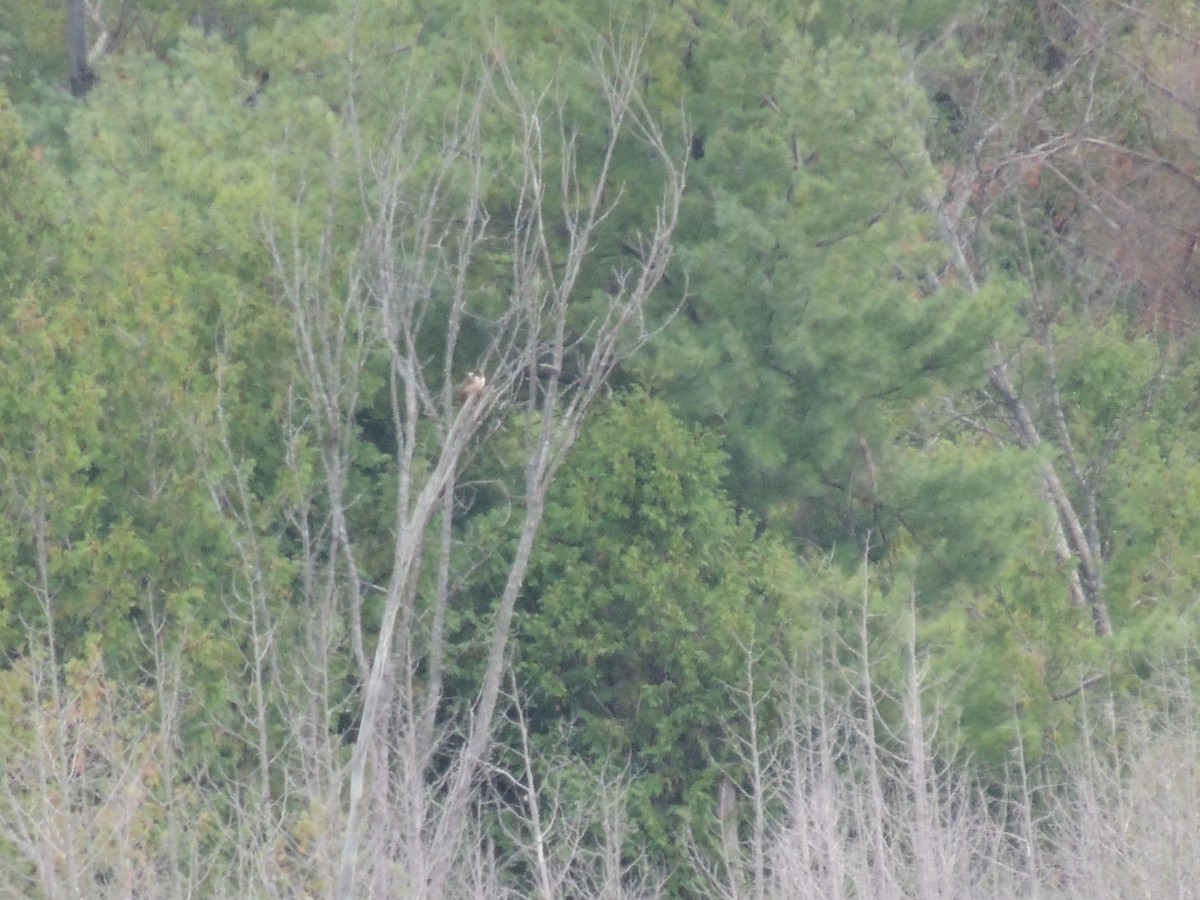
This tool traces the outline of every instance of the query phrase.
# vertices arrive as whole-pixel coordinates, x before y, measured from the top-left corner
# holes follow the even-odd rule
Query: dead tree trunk
[[[385,892],[418,898],[451,895],[464,855],[470,855],[471,814],[494,744],[512,646],[512,624],[550,486],[616,366],[656,332],[646,306],[668,263],[683,190],[686,140],[671,150],[638,96],[643,35],[620,33],[596,46],[593,57],[600,104],[608,116],[602,144],[581,151],[573,115],[551,89],[532,97],[500,60],[480,72],[477,90],[465,92],[451,133],[433,138],[401,111],[383,147],[366,148],[356,134],[355,179],[365,219],[348,276],[333,277],[336,237],[331,224],[319,247],[285,246],[279,235],[271,237],[277,275],[292,308],[304,411],[294,428],[318,454],[323,486],[321,500],[296,513],[297,522],[321,510],[322,522],[299,529],[326,542],[308,552],[306,568],[346,614],[347,647],[361,675],[361,711],[347,769],[325,775],[331,784],[348,781],[333,881],[338,898]],[[519,476],[503,490],[514,501],[513,543],[491,617],[476,642],[485,649],[470,714],[452,725],[439,722],[445,667],[453,665],[444,628],[454,596],[448,561],[461,536],[452,526],[459,479],[481,441],[501,427],[524,456]],[[353,441],[363,401],[359,376],[385,368],[391,416],[390,495],[382,501],[393,524],[390,572],[372,587],[378,606],[365,616],[363,538],[354,532]],[[607,295],[580,297],[579,284],[596,284],[601,227],[628,195],[612,174],[619,147],[636,141],[661,188],[645,232],[620,237],[639,251],[603,271]],[[511,263],[499,304],[476,284],[475,271],[502,256]],[[491,158],[482,123],[500,116],[514,127],[501,157]],[[489,192],[501,179],[515,188],[500,216],[487,207]],[[465,328],[490,335],[486,349],[463,349]],[[404,858],[403,884],[396,882],[394,859]]]
[[[1071,606],[1088,606],[1096,635],[1102,637],[1110,635],[1112,630],[1104,588],[1101,548],[1095,530],[1086,527],[1059,474],[1054,461],[1047,459],[1042,466],[1042,497],[1046,506],[1057,559],[1068,571]],[[1022,449],[1033,450],[1041,443],[1041,437],[1027,405],[1012,383],[1007,361],[1000,346],[993,343],[995,361],[988,370],[988,381],[1005,411],[1012,441]],[[940,199],[931,194],[925,203],[936,218],[938,229],[958,276],[971,292],[976,292],[979,286],[954,220]]]
[[[84,0],[67,0],[67,45],[70,68],[69,75],[69,84],[72,95],[78,98],[85,96],[95,84],[96,76],[88,60],[86,13]]]

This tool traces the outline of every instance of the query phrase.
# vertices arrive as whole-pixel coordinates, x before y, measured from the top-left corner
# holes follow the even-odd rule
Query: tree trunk
[[[80,98],[86,95],[96,82],[96,76],[88,61],[87,43],[86,12],[83,0],[67,0],[67,45],[70,64],[69,80],[70,90],[73,96]]]

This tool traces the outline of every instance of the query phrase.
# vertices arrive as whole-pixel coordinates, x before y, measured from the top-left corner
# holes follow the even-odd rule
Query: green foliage
[[[14,0],[0,9],[0,86],[19,103],[39,94],[38,80],[50,80],[57,75],[65,83],[68,66],[66,40],[66,3],[48,4],[32,0]]]
[[[44,620],[42,607],[59,574],[71,567],[82,551],[76,544],[88,527],[98,497],[86,479],[100,435],[99,423],[103,389],[89,377],[87,361],[91,315],[71,296],[61,296],[70,286],[62,276],[61,250],[72,232],[63,227],[56,179],[37,162],[14,115],[0,108],[0,147],[5,183],[0,199],[7,207],[0,233],[0,249],[6,261],[0,307],[0,401],[6,424],[0,439],[0,456],[3,460],[5,523],[0,552],[4,552],[2,650],[8,656],[23,642],[25,627]]]
[[[758,657],[766,672],[786,654],[805,626],[798,593],[799,574],[774,542],[755,536],[751,523],[738,520],[720,485],[725,460],[711,437],[694,433],[675,420],[662,403],[635,392],[616,400],[589,425],[546,505],[545,536],[534,555],[527,595],[519,615],[520,651],[515,668],[527,702],[530,726],[542,741],[554,741],[568,724],[572,751],[593,764],[628,765],[634,777],[631,796],[642,837],[663,848],[679,839],[679,826],[710,803],[715,764],[731,764],[722,729],[734,689],[743,683],[748,655]]]
[[[881,489],[886,509],[880,517],[886,528],[904,528],[921,551],[916,568],[917,585],[925,596],[936,596],[943,590],[955,591],[965,586],[984,587],[994,582],[1000,572],[1015,559],[1024,557],[1040,530],[1043,508],[1039,493],[1040,479],[1039,462],[1035,456],[1012,448],[973,445],[964,440],[957,443],[948,442],[894,456],[890,471],[893,481]]]
[[[802,34],[718,24],[694,58],[694,125],[703,142],[703,158],[695,162],[679,256],[690,287],[683,312],[639,372],[658,385],[679,411],[729,435],[734,496],[772,521],[824,546],[853,537],[870,525],[870,511],[858,503],[855,482],[865,447],[877,454],[891,437],[893,415],[948,383],[980,375],[981,350],[994,325],[995,303],[937,283],[944,260],[923,208],[934,177],[924,150],[923,128],[928,115],[923,100],[906,79],[907,62],[884,39],[858,44],[839,39],[819,47]]]
[[[30,288],[35,282],[48,280],[61,271],[60,249],[53,240],[59,221],[57,173],[45,163],[41,149],[28,145],[26,128],[20,118],[9,106],[7,96],[0,89],[0,252],[4,263],[0,271],[0,294],[7,298]]]
[[[864,3],[853,0],[829,0],[813,5],[812,26],[814,34],[824,37],[849,33],[853,31],[869,34],[879,33],[889,35],[904,44],[932,41],[938,37],[951,17],[976,5],[976,0],[907,0],[900,2],[893,0],[868,0]]]
[[[244,633],[228,629],[230,599],[244,590],[230,522],[214,501],[213,487],[233,464],[246,474],[270,578],[264,586],[282,596],[291,576],[285,562],[272,562],[278,525],[270,519],[281,447],[277,414],[290,380],[291,326],[267,291],[270,271],[260,232],[269,204],[272,171],[256,154],[278,120],[246,110],[230,55],[214,41],[184,40],[172,62],[128,59],[106,77],[69,119],[70,147],[39,161],[4,116],[6,172],[20,178],[1,197],[15,209],[4,239],[6,289],[0,308],[0,403],[7,424],[0,438],[6,526],[0,539],[4,599],[0,649],[8,660],[20,655],[32,638],[53,640],[56,658],[69,661],[100,640],[110,677],[136,684],[178,652],[190,690],[179,714],[190,762],[210,771],[240,764],[241,745],[212,723],[238,713],[224,683],[242,662]],[[69,167],[65,179],[48,168],[52,156]]]
[[[156,710],[137,685],[171,659],[187,689],[177,733],[187,765],[214,778],[246,772],[248,608],[267,616],[279,658],[303,657],[315,613],[305,606],[302,527],[327,528],[320,399],[295,365],[296,319],[278,279],[319,270],[329,297],[347,296],[355,273],[402,257],[414,227],[395,212],[396,233],[364,263],[361,227],[397,199],[450,224],[478,176],[491,218],[482,253],[463,276],[474,306],[458,345],[465,360],[483,354],[512,284],[511,231],[523,182],[518,96],[540,96],[548,208],[578,203],[557,174],[572,162],[587,186],[611,128],[589,65],[613,25],[625,47],[644,37],[640,93],[672,145],[690,153],[689,184],[656,345],[620,376],[626,387],[587,428],[554,490],[517,618],[516,681],[538,751],[566,738],[583,771],[628,766],[638,842],[683,866],[685,826],[711,814],[717,772],[740,773],[726,734],[752,656],[766,694],[782,690],[782,661],[812,642],[838,647],[852,696],[863,627],[883,725],[902,715],[906,616],[916,608],[918,653],[937,691],[930,708],[979,767],[1002,773],[1018,745],[1027,761],[1074,736],[1085,683],[1133,694],[1160,662],[1192,653],[1200,535],[1195,343],[1153,335],[1121,310],[1168,296],[1121,274],[1134,270],[1133,221],[1098,227],[1079,212],[1107,190],[1156,208],[1189,210],[1188,169],[1193,119],[1099,59],[1084,84],[1061,67],[1080,37],[1033,4],[994,4],[926,50],[963,2],[611,4],[142,2],[84,104],[64,95],[63,9],[16,0],[0,16],[0,452],[0,718],[10,759],[54,708],[35,682],[33,645],[51,643],[66,693],[96,704],[109,684],[131,687],[120,727],[85,716],[119,754],[133,751]],[[520,460],[521,415],[511,413],[475,453],[453,517],[455,576],[443,723],[475,702],[481,644],[512,537],[501,481]],[[369,640],[394,550],[394,467],[388,357],[366,334],[346,486]],[[609,161],[623,203],[599,229],[572,310],[584,322],[652,220],[656,172],[632,140]],[[1044,463],[1054,464],[1099,542],[1115,637],[1096,639],[1086,609],[1074,608],[1041,491]],[[958,285],[926,207],[943,189],[929,155],[980,170],[962,215],[980,215],[973,252],[984,287]],[[1003,424],[979,391],[995,344],[1010,349],[1013,374],[1043,440],[1033,451],[1002,445]],[[1083,108],[1093,137],[1075,169],[1054,149],[1063,178],[1040,174],[1021,150],[1067,133]],[[282,672],[264,720],[284,746],[293,672]],[[352,694],[357,667],[336,627],[328,680]],[[444,323],[436,301],[423,325],[421,359],[439,369]],[[1171,74],[1166,31],[1146,28],[1147,71]],[[299,845],[332,826],[337,810],[317,810],[296,824]],[[437,425],[420,421],[416,468],[437,453]],[[1118,168],[1143,157],[1167,160],[1125,184]],[[1134,153],[1093,159],[1114,135],[1130,141]],[[1110,46],[1136,50],[1139,33],[1112,28]],[[404,189],[361,176],[393,165]],[[565,235],[551,232],[544,252],[561,266]],[[462,140],[472,115],[482,123],[477,147]],[[1027,122],[1004,118],[1035,95]],[[942,416],[943,398],[978,418]],[[563,789],[584,796],[588,785],[570,774]],[[231,817],[236,797],[209,804]],[[553,133],[571,137],[565,160]],[[1002,136],[977,143],[994,121]],[[816,554],[801,571],[796,548]]]
[[[143,53],[166,58],[195,27],[244,54],[250,33],[301,12],[312,20],[335,5],[331,0],[132,0],[117,7],[88,7],[88,53],[101,83],[111,79],[122,80],[124,62]],[[43,3],[36,0],[13,0],[0,9],[0,86],[4,86],[26,111],[38,116],[38,106],[72,102],[66,91],[69,66],[66,39],[66,3]],[[251,68],[262,64],[252,60]]]

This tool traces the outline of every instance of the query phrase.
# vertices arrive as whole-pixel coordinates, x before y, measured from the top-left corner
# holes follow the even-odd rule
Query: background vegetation
[[[685,897],[1190,896],[1196,882],[1196,606],[1200,528],[1198,392],[1200,13],[1174,0],[637,3],[200,0],[190,3],[11,0],[0,13],[0,754],[0,895],[18,897]],[[457,391],[471,371],[487,377],[483,389]]]

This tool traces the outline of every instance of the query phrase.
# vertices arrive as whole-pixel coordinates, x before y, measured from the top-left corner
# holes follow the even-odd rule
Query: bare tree
[[[613,772],[606,766],[588,766],[568,753],[568,729],[562,730],[558,747],[536,752],[519,696],[512,696],[509,730],[516,745],[509,748],[510,770],[500,763],[490,767],[497,785],[494,818],[507,836],[511,847],[509,866],[520,870],[520,876],[510,887],[521,897],[531,892],[543,900],[580,896],[618,900],[656,897],[662,895],[662,878],[642,851],[631,852],[627,841],[628,825],[627,794],[632,778],[628,771]],[[503,796],[506,791],[517,798]]]
[[[958,116],[953,140],[943,147],[944,193],[928,198],[953,264],[945,274],[974,292],[995,267],[995,251],[1000,248],[1028,286],[1026,334],[995,346],[986,379],[998,425],[979,415],[958,415],[959,421],[1028,450],[1052,451],[1041,466],[1041,490],[1054,554],[1069,579],[1069,604],[1089,613],[1095,635],[1112,633],[1105,573],[1109,545],[1104,493],[1111,463],[1136,423],[1153,406],[1172,361],[1171,337],[1195,329],[1197,217],[1200,212],[1200,182],[1191,163],[1197,146],[1196,51],[1200,37],[1193,21],[1152,0],[1042,0],[1033,17],[1013,6],[991,4],[946,29],[987,63],[969,70],[932,64],[922,75],[932,92],[951,103]],[[1125,410],[1093,436],[1077,426],[1058,373],[1070,350],[1056,343],[1057,326],[1067,320],[1106,321],[1110,316],[1159,334],[1162,348],[1158,369],[1145,377]],[[997,27],[1029,38],[1028,52],[1013,54],[993,40]],[[1027,360],[1042,376],[1024,380]]]
[[[1020,811],[998,800],[986,804],[968,766],[947,763],[955,758],[953,741],[937,737],[936,691],[928,687],[924,661],[916,643],[916,603],[894,633],[881,635],[868,623],[869,589],[865,584],[858,632],[844,644],[832,630],[817,636],[770,699],[781,711],[781,729],[757,729],[746,699],[731,735],[751,784],[739,794],[752,822],[762,821],[763,850],[758,849],[758,825],[733,859],[729,841],[721,842],[720,864],[707,857],[697,840],[692,845],[695,867],[708,875],[716,897],[819,898],[841,896],[873,898],[991,896],[1031,896],[1015,864],[1021,857],[1020,841],[1009,832]],[[876,670],[894,666],[884,654],[903,654],[906,682],[889,689]],[[749,891],[742,873],[756,873]],[[703,823],[719,831],[723,822]]]
[[[1079,723],[1084,739],[1060,755],[1045,747],[1040,776],[1018,759],[1007,782],[992,781],[986,798],[981,784],[936,730],[943,721],[913,638],[914,608],[893,640],[863,647],[861,633],[843,645],[832,630],[818,637],[769,701],[782,709],[782,729],[762,728],[751,715],[733,716],[728,735],[748,780],[732,787],[733,814],[752,825],[748,840],[725,840],[730,811],[718,803],[711,821],[694,826],[718,834],[717,842],[693,842],[693,873],[709,880],[713,897],[813,898],[853,895],[866,898],[1190,896],[1200,874],[1192,848],[1197,826],[1197,703],[1190,674],[1183,666],[1160,673],[1134,701],[1094,717],[1086,693]],[[213,782],[201,772],[178,778],[173,789],[163,775],[168,765],[186,773],[174,725],[179,709],[157,710],[179,685],[168,658],[157,690],[141,689],[106,678],[98,652],[56,671],[43,648],[4,673],[6,728],[0,731],[0,758],[7,776],[0,790],[0,896],[319,896],[332,894],[337,855],[323,831],[337,828],[345,814],[309,805],[301,822],[286,826],[256,796],[255,783]],[[663,895],[655,861],[630,852],[625,801],[631,774],[588,770],[562,752],[534,750],[518,699],[509,696],[509,752],[485,762],[441,896],[650,898]],[[400,855],[371,861],[373,882],[387,879],[392,891],[418,889]],[[409,797],[389,796],[392,815],[423,802],[444,809],[430,789],[447,785],[432,778]],[[873,672],[893,666],[880,653],[902,653],[907,678],[892,695]],[[768,695],[746,684],[742,711],[756,708]],[[302,790],[306,774],[285,770],[279,775]]]
[[[116,51],[138,19],[139,11],[133,0],[124,0],[105,11],[103,3],[92,0],[66,0],[66,46],[69,63],[68,84],[72,95],[78,98],[84,97],[98,81],[95,66],[102,57]],[[89,29],[95,37],[92,44],[88,46]]]
[[[950,257],[947,276],[978,293],[989,250],[988,235],[1001,198],[1010,197],[1039,176],[1047,159],[1078,152],[1084,131],[1061,133],[1032,147],[1022,143],[1046,97],[1079,79],[1093,89],[1098,47],[1096,41],[1086,41],[1072,56],[1061,58],[1045,78],[1024,80],[1015,71],[1007,71],[996,82],[978,86],[965,105],[969,114],[959,167],[948,170],[946,189],[939,197],[933,191],[925,198]],[[1050,416],[1060,426],[1053,433],[1063,458],[1049,458],[1042,465],[1042,492],[1056,558],[1069,573],[1069,605],[1089,608],[1095,633],[1103,637],[1112,631],[1104,588],[1103,553],[1096,519],[1096,479],[1089,479],[1074,459],[1060,403],[1055,395],[1050,399],[1059,403]],[[992,344],[992,363],[988,371],[988,383],[1002,414],[1008,440],[1023,449],[1034,450],[1046,439],[1037,421],[1036,406],[1015,388],[1012,375],[1012,351],[997,341]],[[958,414],[959,421],[995,437],[998,432],[969,416]],[[1069,466],[1077,496],[1070,493],[1064,468]],[[1045,338],[1045,329],[1040,327],[1035,338]],[[1037,272],[1027,271],[1036,287]]]
[[[684,141],[673,151],[641,102],[639,62],[645,35],[619,32],[596,46],[592,60],[597,98],[607,111],[603,146],[584,148],[553,83],[531,96],[498,52],[438,135],[423,129],[414,91],[381,146],[370,146],[349,105],[358,204],[365,220],[352,267],[342,280],[335,273],[339,198],[330,203],[325,231],[317,244],[278,231],[270,237],[279,283],[293,314],[300,379],[289,427],[293,445],[315,454],[319,487],[295,469],[297,489],[288,515],[304,549],[303,583],[311,595],[310,644],[318,654],[296,677],[319,701],[297,711],[309,737],[327,730],[331,688],[320,671],[345,638],[360,678],[361,709],[351,751],[335,888],[338,897],[393,893],[401,876],[407,896],[441,897],[472,832],[471,816],[493,744],[515,609],[542,516],[547,490],[616,365],[651,337],[655,329],[646,304],[667,267],[684,184]],[[450,725],[439,720],[448,653],[446,623],[455,588],[450,572],[460,474],[482,441],[502,428],[524,448],[520,479],[503,487],[512,500],[516,541],[483,645],[485,665],[467,719]],[[392,438],[391,561],[384,584],[364,580],[363,547],[377,536],[355,533],[351,480],[363,371],[381,358],[385,363]],[[647,175],[661,183],[661,196],[648,233],[621,235],[632,251],[608,273],[604,302],[579,303],[580,278],[598,265],[592,258],[602,228],[628,191],[613,175],[614,155],[628,141],[641,146]],[[517,126],[515,158],[493,158],[482,122],[498,114]],[[476,273],[486,253],[508,258],[506,283],[485,290]],[[501,219],[487,206],[487,186],[498,178],[510,178],[515,198]],[[324,787],[307,789],[327,802],[339,793],[335,750]],[[367,591],[381,597],[377,627],[365,622]],[[483,349],[467,350],[462,334],[486,335]],[[404,859],[403,877],[388,862]]]
[[[58,670],[47,651],[34,640],[30,654],[8,673],[7,686],[21,705],[0,736],[0,759],[7,775],[0,793],[1,896],[92,897],[100,888],[115,896],[182,896],[192,889],[195,871],[180,861],[181,828],[171,825],[161,834],[163,819],[181,815],[188,804],[183,791],[161,777],[176,762],[177,746],[156,731],[156,705],[163,697],[127,688],[106,677],[98,648]]]

